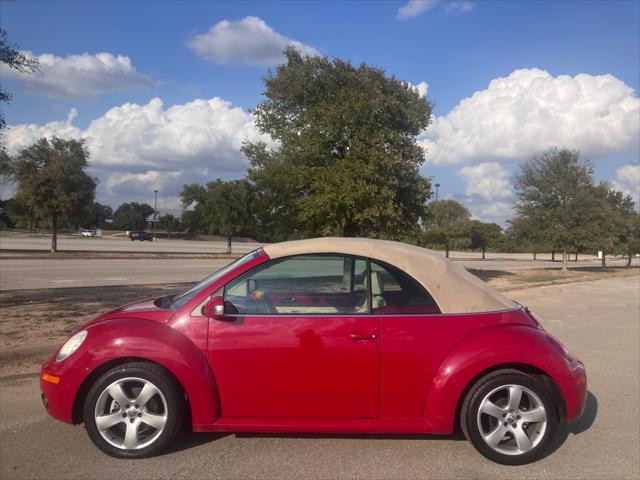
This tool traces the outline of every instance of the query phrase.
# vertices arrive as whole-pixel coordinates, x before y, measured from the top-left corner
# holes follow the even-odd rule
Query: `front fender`
[[[41,386],[47,395],[56,397],[50,403],[50,414],[66,422],[72,422],[73,403],[83,383],[92,373],[105,364],[124,358],[144,359],[158,363],[172,373],[184,389],[190,404],[193,426],[193,430],[202,430],[214,423],[220,415],[219,396],[214,378],[205,356],[192,341],[179,332],[161,323],[144,319],[118,318],[89,325],[87,338],[78,351],[62,362],[56,363],[53,358],[43,366],[43,371],[61,377],[60,385],[52,385],[41,381]]]
[[[577,418],[582,412],[586,395],[586,379],[582,364],[570,356],[558,341],[542,329],[520,325],[504,325],[484,329],[466,338],[452,349],[438,368],[428,391],[425,409],[425,419],[434,427],[434,433],[450,434],[453,430],[457,406],[466,387],[481,373],[500,365],[519,364],[533,367],[547,374],[559,386],[567,422]]]

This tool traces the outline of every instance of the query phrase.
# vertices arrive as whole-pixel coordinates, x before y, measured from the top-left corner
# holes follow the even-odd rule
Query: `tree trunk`
[[[537,259],[537,254],[535,251],[533,254],[533,260],[536,261]]]
[[[232,253],[232,238],[229,234],[229,236],[227,236],[227,252],[225,253]]]
[[[51,253],[56,253],[57,251],[57,213],[54,213],[52,217],[52,238],[51,249]]]
[[[603,269],[606,269],[606,253],[604,249],[602,252],[601,268]]]
[[[567,247],[565,246],[563,247],[562,258],[562,271],[565,272],[567,271],[567,264],[568,254]]]
[[[485,260],[485,255],[486,249],[483,245],[482,250],[482,259]]]
[[[551,260],[553,263],[555,260],[555,251],[552,251],[552,255]]]
[[[628,267],[630,267],[632,262],[632,254],[630,251],[628,254],[628,257],[626,265]]]
[[[449,246],[447,245],[445,245],[445,257],[448,258],[449,258]]]
[[[576,250],[575,255],[575,257],[574,261],[577,262],[578,260],[578,253]]]

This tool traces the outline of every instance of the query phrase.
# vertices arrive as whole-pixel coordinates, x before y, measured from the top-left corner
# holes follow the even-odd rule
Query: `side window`
[[[369,313],[367,282],[368,273],[366,260],[354,257],[335,255],[300,255],[270,262],[259,266],[227,284],[224,291],[225,309],[227,313],[253,314],[346,314]]]
[[[440,309],[429,293],[412,277],[400,270],[390,265],[371,260],[371,281],[372,313],[440,313]]]

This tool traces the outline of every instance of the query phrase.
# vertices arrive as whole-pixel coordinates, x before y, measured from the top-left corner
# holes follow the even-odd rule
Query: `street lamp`
[[[158,190],[154,190],[155,199],[154,200],[154,216],[153,235],[153,240],[155,243],[156,239],[156,234],[157,214],[157,198]]]
[[[435,201],[439,200],[438,199],[438,190],[440,186],[440,184],[438,183],[435,184],[436,189],[435,196]]]

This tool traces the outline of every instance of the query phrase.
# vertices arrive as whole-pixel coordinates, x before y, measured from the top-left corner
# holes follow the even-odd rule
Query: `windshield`
[[[172,298],[171,304],[167,306],[175,311],[187,303],[209,285],[229,272],[237,267],[250,261],[258,257],[260,253],[260,249],[251,252],[208,276],[200,282],[186,291]]]

